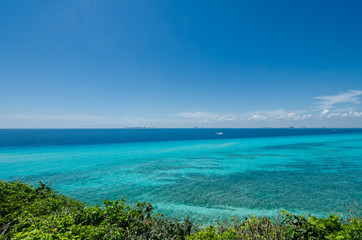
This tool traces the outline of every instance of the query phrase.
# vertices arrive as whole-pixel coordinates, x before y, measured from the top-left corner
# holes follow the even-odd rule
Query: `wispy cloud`
[[[285,120],[286,121],[293,121],[308,120],[313,118],[313,114],[303,111],[288,111],[284,109],[275,109],[277,110],[261,111],[252,112],[237,114],[222,114],[207,112],[186,112],[173,115],[179,118],[191,121],[208,123],[213,122],[235,122],[233,123],[258,122],[279,121]]]
[[[187,112],[183,112],[162,118],[149,118],[129,116],[113,116],[95,115],[73,114],[58,115],[44,114],[26,114],[4,115],[0,116],[0,127],[10,128],[19,126],[28,127],[57,127],[102,128],[133,127],[137,126],[148,127],[192,127],[196,126],[205,127],[272,127],[299,126],[316,127],[320,126],[361,127],[362,112],[360,106],[356,106],[361,103],[358,97],[362,95],[362,91],[356,90],[352,90],[336,95],[315,97],[321,105],[317,108],[311,108],[303,110],[287,110],[282,108],[272,110],[232,113],[220,113],[203,111]],[[335,107],[336,103],[341,105]]]
[[[259,120],[257,121],[264,120],[270,120],[274,121],[281,120],[289,120],[287,121],[296,120],[306,120],[312,118],[313,115],[304,111],[299,110],[297,111],[288,111],[284,109],[275,109],[277,110],[265,111],[261,111],[248,113],[246,114],[247,118],[249,121],[254,120]]]
[[[339,118],[354,117],[362,117],[362,112],[351,111],[347,112],[331,112],[330,110],[326,109],[325,109],[320,113],[320,117],[329,119],[330,118],[341,117]]]
[[[252,116],[247,119],[249,120],[267,120],[267,117],[261,114],[253,114]]]
[[[206,121],[232,121],[237,119],[237,117],[232,114],[221,114],[206,112],[185,112],[177,114],[175,116],[183,118],[190,119]]]
[[[320,102],[323,108],[327,109],[332,108],[335,104],[346,103],[356,104],[360,104],[360,102],[358,96],[362,95],[362,91],[358,90],[349,90],[349,91],[335,95],[325,96],[313,97],[316,99],[320,100]]]

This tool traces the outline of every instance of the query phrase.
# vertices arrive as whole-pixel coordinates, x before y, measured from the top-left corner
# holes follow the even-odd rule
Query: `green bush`
[[[7,182],[0,180],[0,240],[15,239],[187,239],[191,240],[202,239],[266,239],[362,239],[362,224],[361,209],[357,204],[350,208],[343,219],[338,215],[332,214],[326,218],[318,218],[310,215],[306,216],[299,216],[282,211],[279,217],[275,220],[265,217],[260,217],[253,216],[239,220],[236,216],[227,221],[217,223],[204,228],[193,226],[187,218],[182,222],[171,220],[161,215],[154,214],[152,204],[144,202],[138,202],[132,206],[128,205],[125,199],[117,201],[103,200],[104,206],[87,206],[86,204],[58,193],[49,186],[41,182],[35,187],[21,181]]]
[[[329,239],[344,239],[348,240],[353,239],[358,240],[362,240],[362,221],[360,217],[350,218],[344,223],[338,215],[331,214],[328,218],[318,218],[309,215],[308,217],[294,215],[282,210],[280,217],[282,221],[272,221],[271,219],[264,217],[260,218],[253,216],[240,221],[236,218],[232,218],[231,221],[220,223],[218,223],[217,227],[211,226],[201,230],[188,237],[189,240],[204,239],[213,239],[217,240],[232,239],[246,239],[250,240],[257,239],[283,239],[292,240],[306,239],[310,240]]]
[[[0,181],[0,239],[116,239],[185,239],[191,232],[192,226],[187,217],[183,223],[167,219],[161,215],[154,215],[152,205],[148,203],[141,203],[137,202],[133,207],[126,204],[125,199],[118,201],[113,201],[103,200],[104,206],[102,209],[99,205],[90,207],[83,203],[65,196],[56,192],[47,185],[41,182],[37,188],[23,182],[10,182]]]

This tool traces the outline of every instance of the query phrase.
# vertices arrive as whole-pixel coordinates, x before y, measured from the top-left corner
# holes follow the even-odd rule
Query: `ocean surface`
[[[115,200],[123,196],[131,203],[138,201],[147,201],[153,204],[156,211],[172,218],[183,220],[188,214],[193,222],[220,220],[234,216],[261,215],[276,216],[282,208],[297,214],[311,213],[320,216],[326,216],[331,212],[337,212],[344,209],[344,205],[356,201],[362,204],[362,129],[100,129],[22,130],[0,130],[0,178],[6,180],[25,180],[35,184],[40,180],[51,183],[54,188],[67,195],[84,201],[92,205],[101,204],[103,199]],[[215,134],[222,131],[223,135]]]

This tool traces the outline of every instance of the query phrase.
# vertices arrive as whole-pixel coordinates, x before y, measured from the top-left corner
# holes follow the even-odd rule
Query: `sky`
[[[94,1],[72,0],[53,1],[1,0],[0,5],[0,128],[108,128],[141,127],[171,128],[196,127],[232,128],[269,127],[362,127],[362,1],[311,1],[307,0],[283,1],[190,1],[186,0],[128,1]]]

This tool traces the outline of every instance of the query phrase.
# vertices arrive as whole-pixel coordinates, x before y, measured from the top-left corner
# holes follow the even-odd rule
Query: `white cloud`
[[[260,114],[256,114],[252,115],[252,116],[247,119],[249,120],[267,120],[267,117],[264,116]]]
[[[218,116],[218,114],[216,114],[208,112],[183,112],[185,113],[180,113],[175,116],[186,118],[197,119],[211,118],[214,118]]]
[[[348,111],[350,112],[332,112],[327,109],[325,109],[321,112],[320,116],[323,118],[329,118],[327,119],[338,117],[344,117],[342,118],[351,117],[362,117],[362,112]]]
[[[307,120],[312,118],[314,116],[311,114],[305,114],[303,115],[294,116],[296,117],[293,119],[298,120]]]
[[[249,116],[246,118],[249,120],[267,120],[274,121],[285,120],[289,121],[298,120],[305,120],[309,119],[313,117],[313,115],[305,112],[306,111],[288,111],[284,109],[275,109],[277,110],[267,111],[261,111],[248,113],[245,115]]]
[[[303,126],[312,127],[319,126],[362,127],[360,118],[362,118],[361,108],[359,106],[343,104],[335,108],[334,105],[342,103],[357,104],[361,103],[358,98],[362,93],[362,91],[354,90],[336,95],[315,97],[323,104],[323,108],[317,108],[306,110],[294,110],[278,109],[263,111],[258,111],[235,114],[216,113],[203,111],[191,112],[184,112],[166,117],[162,118],[148,118],[128,116],[122,116],[114,117],[98,115],[70,114],[62,115],[40,114],[30,114],[4,115],[0,116],[0,128],[15,128],[19,126],[33,128],[31,127],[52,128],[64,127],[77,128],[93,128],[134,127],[138,126],[143,127],[192,127],[196,126],[205,127],[270,127]]]
[[[206,122],[213,121],[233,121],[237,119],[237,117],[231,114],[219,114],[207,112],[186,112],[182,113],[176,114],[177,117],[181,117],[182,118],[198,120],[203,121],[208,121]]]
[[[345,103],[360,104],[360,102],[358,98],[358,96],[362,95],[362,91],[358,90],[349,90],[349,91],[335,95],[325,96],[313,97],[316,99],[322,100],[321,101],[321,103],[324,108],[331,108],[336,104]]]
[[[325,109],[321,111],[321,115],[322,117],[327,116],[328,116],[328,113],[331,112],[327,109]]]
[[[352,116],[358,117],[362,117],[362,112],[351,112],[353,111],[349,112],[349,115]]]

